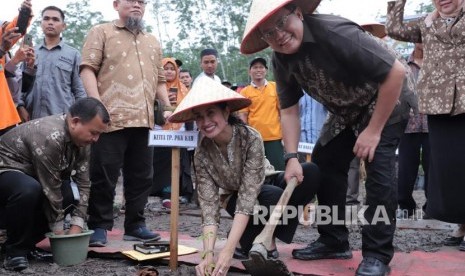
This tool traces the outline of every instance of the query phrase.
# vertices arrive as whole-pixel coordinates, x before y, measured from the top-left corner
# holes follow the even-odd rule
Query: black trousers
[[[302,163],[304,178],[303,182],[296,187],[288,202],[288,206],[299,208],[303,210],[304,206],[312,200],[319,186],[320,180],[320,176],[318,168],[314,163]],[[270,211],[270,206],[274,206],[279,200],[286,186],[284,178],[284,172],[277,175],[273,181],[262,186],[261,190],[257,198],[260,206],[267,209],[267,215],[262,217],[266,219],[265,223],[269,218]],[[290,215],[289,219],[283,220],[276,228],[274,233],[277,238],[286,243],[292,242],[293,237],[299,222],[299,217],[296,213],[295,217]],[[249,220],[248,224],[240,240],[241,248],[247,251],[251,249],[254,239],[264,229],[264,224],[254,222],[253,215]],[[226,210],[230,215],[234,217],[237,198],[237,193],[235,193],[228,202]],[[283,212],[291,215],[291,211],[285,211]],[[260,220],[255,221],[260,222]]]
[[[161,193],[162,198],[170,199],[170,194],[162,192],[166,190],[166,188],[171,186],[172,148],[168,147],[154,147],[153,168],[154,171],[153,176],[153,185],[151,191],[151,195],[157,195]],[[191,153],[187,149],[183,148],[180,151],[180,194],[190,199],[193,193],[193,185],[191,175]]]
[[[394,182],[395,164],[395,152],[405,128],[407,120],[402,122],[390,125],[384,128],[372,162],[366,162],[367,179],[365,183],[367,195],[365,204],[367,207],[364,216],[368,224],[363,225],[362,232],[362,255],[374,257],[388,264],[392,258],[394,253],[392,242],[396,225],[395,214],[397,203],[397,186]],[[345,220],[345,206],[349,165],[354,158],[353,147],[356,141],[356,137],[350,128],[347,128],[323,147],[318,140],[313,151],[312,160],[320,167],[321,177],[321,184],[317,194],[319,206],[326,206],[337,210],[337,221]],[[349,248],[347,227],[343,224],[330,223],[326,225],[318,225],[319,241],[330,246]],[[379,207],[385,210],[390,223],[384,223],[384,221],[377,221],[373,223],[373,218]]]
[[[0,136],[1,136],[16,126],[17,125],[12,125],[14,126],[10,126],[0,130]]]
[[[0,174],[0,210],[1,214],[0,218],[2,226],[6,227],[7,233],[7,240],[3,245],[3,249],[8,256],[24,256],[32,250],[36,243],[43,239],[45,233],[50,231],[43,209],[44,200],[47,200],[43,193],[41,184],[35,179],[21,172],[10,171]],[[74,203],[74,199],[69,181],[64,181],[61,188],[63,197],[63,209],[66,210],[65,214],[70,213],[73,209],[68,207]]]
[[[399,208],[408,210],[409,214],[413,214],[417,206],[412,194],[414,189],[416,179],[417,179],[420,162],[424,171],[425,187],[425,194],[427,194],[430,151],[429,140],[429,133],[405,133],[402,137],[399,145],[398,164],[398,200]],[[424,210],[426,207],[426,201],[423,208]]]
[[[428,191],[428,203],[426,213],[436,219],[452,223],[457,223],[461,224],[465,223],[465,202],[463,196],[465,192],[465,114],[455,115],[457,116],[443,115],[428,115],[428,123],[431,155],[430,160]]]
[[[92,184],[91,186],[88,211],[89,215],[88,225],[90,229],[100,228],[111,230],[113,226],[113,205],[116,185],[122,168],[123,177],[124,193],[126,204],[124,228],[127,232],[145,226],[144,208],[147,202],[152,184],[153,165],[153,148],[148,146],[148,128],[127,128],[118,131],[102,134],[97,143],[93,144],[91,153],[90,176]]]

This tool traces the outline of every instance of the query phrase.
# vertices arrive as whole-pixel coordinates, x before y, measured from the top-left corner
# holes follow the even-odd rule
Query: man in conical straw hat
[[[348,240],[348,231],[343,222],[349,163],[356,156],[367,161],[367,209],[364,214],[365,220],[356,222],[363,224],[362,239],[363,260],[356,271],[356,275],[386,275],[389,271],[389,265],[394,253],[392,242],[395,229],[396,185],[393,181],[396,148],[405,126],[414,97],[403,100],[414,93],[407,86],[403,87],[406,70],[391,52],[379,44],[358,25],[346,19],[334,15],[312,14],[320,0],[253,0],[240,49],[243,54],[251,54],[268,47],[273,48],[272,67],[276,80],[281,109],[281,121],[287,160],[285,178],[296,177],[303,180],[301,167],[294,154],[297,150],[300,130],[298,101],[304,91],[325,106],[331,113],[322,130],[313,152],[312,159],[320,168],[322,175],[322,184],[317,195],[320,206],[327,206],[331,211],[331,224],[318,226],[320,237],[305,248],[293,250],[293,257],[305,260],[332,258],[352,258]]]
[[[184,122],[194,120],[203,136],[196,150],[193,161],[199,201],[202,211],[203,245],[202,260],[196,268],[197,275],[227,275],[232,258],[246,259],[255,237],[260,233],[271,211],[271,207],[276,205],[286,185],[283,172],[276,172],[265,157],[263,142],[258,131],[246,125],[232,113],[250,105],[251,101],[239,94],[208,78],[200,78],[194,84],[188,95],[184,98],[168,120],[172,122]],[[288,206],[305,206],[314,196],[319,186],[319,172],[317,166],[311,163],[306,163],[301,166],[305,179],[295,190],[288,202]],[[226,243],[217,256],[213,256],[221,206],[234,218]],[[288,223],[277,226],[273,236],[284,242],[290,243],[298,225],[298,215],[282,218]],[[279,254],[273,237],[270,248],[266,248],[268,258],[278,258]],[[257,201],[264,210],[254,214],[254,207]]]

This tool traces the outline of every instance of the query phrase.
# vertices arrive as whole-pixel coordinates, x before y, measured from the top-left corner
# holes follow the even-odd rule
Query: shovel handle
[[[298,184],[297,178],[293,177],[288,182],[282,194],[271,214],[269,219],[261,233],[254,240],[253,244],[262,243],[267,249],[271,245],[273,234],[278,222],[282,215],[284,210],[287,205],[290,198],[295,188]]]

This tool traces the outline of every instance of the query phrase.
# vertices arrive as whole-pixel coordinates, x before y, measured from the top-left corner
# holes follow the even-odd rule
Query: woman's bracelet
[[[202,259],[204,259],[207,255],[211,253],[213,257],[214,255],[214,251],[212,250],[206,250],[202,252]]]

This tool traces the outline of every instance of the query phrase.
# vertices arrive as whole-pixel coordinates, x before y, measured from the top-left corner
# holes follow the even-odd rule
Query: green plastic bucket
[[[52,232],[47,233],[45,236],[49,238],[53,255],[54,262],[61,266],[66,266],[75,265],[81,263],[86,260],[88,251],[88,246],[91,234],[95,231],[92,230],[84,230],[83,232],[78,234],[64,235],[56,235]]]

